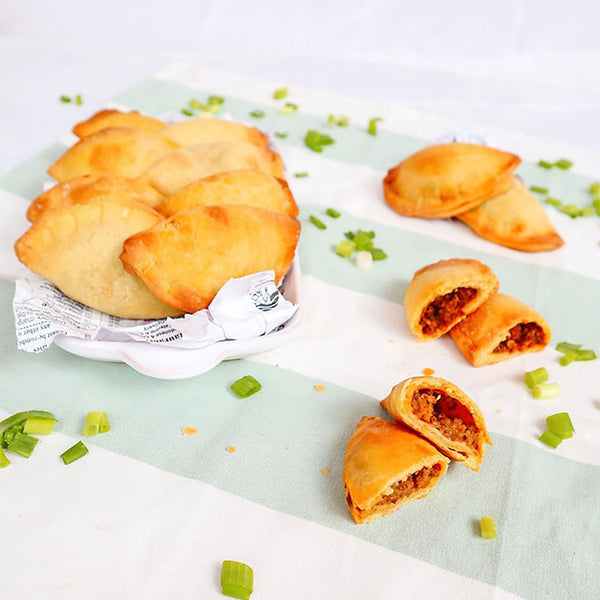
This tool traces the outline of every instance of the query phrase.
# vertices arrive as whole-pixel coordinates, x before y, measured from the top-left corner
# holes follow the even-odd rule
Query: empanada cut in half
[[[533,309],[513,297],[500,293],[496,293],[477,309],[452,329],[450,333],[455,343],[464,356],[472,365],[477,367],[496,363],[522,354],[541,351],[549,343],[551,336],[550,328],[545,319]]]
[[[131,319],[152,319],[180,315],[181,312],[159,301],[139,278],[125,271],[119,258],[124,240],[132,234],[150,227],[164,219],[148,205],[131,201],[106,200],[46,211],[15,244],[15,250],[19,260],[31,270],[49,280],[67,296],[85,305],[111,315]]]
[[[416,432],[433,444],[446,456],[477,472],[485,454],[484,443],[491,444],[483,415],[477,405],[461,390],[450,382],[438,377],[423,376],[409,378],[394,386],[389,395],[381,402],[381,406],[398,422]]]
[[[111,127],[126,127],[151,132],[156,132],[167,127],[166,123],[158,119],[141,114],[137,111],[124,112],[114,109],[105,109],[96,113],[86,120],[75,125],[72,130],[74,134],[80,138],[86,137],[97,131]]]
[[[297,219],[263,209],[248,206],[223,205],[196,208],[178,213],[145,231],[133,235],[125,241],[121,259],[127,271],[140,277],[162,301],[180,310],[192,313],[207,307],[223,284],[230,279],[268,270],[274,270],[276,284],[281,280],[291,265],[300,232],[300,225]]]
[[[462,213],[507,190],[509,186],[516,168],[520,163],[520,158],[513,154],[486,146],[456,142],[429,146],[415,153],[390,170],[384,180],[384,194],[387,202],[395,211],[403,215],[430,218],[440,218],[449,217]]]
[[[61,182],[81,175],[99,173],[119,175],[127,177],[136,177],[149,166],[162,156],[179,147],[176,143],[155,133],[124,127],[110,127],[96,132],[82,139],[66,151],[48,170],[48,174]]]
[[[425,497],[437,484],[445,473],[449,462],[434,446],[399,424],[376,417],[363,417],[357,425],[347,444],[342,476],[348,506],[355,523],[362,523],[394,512],[402,505],[412,500]]]
[[[519,178],[515,177],[507,191],[492,198],[464,213],[458,214],[457,218],[464,222],[479,236],[496,243],[517,250],[527,252],[539,252],[553,250],[561,247],[564,243],[561,237],[556,231],[541,204],[527,188]]]
[[[183,121],[170,125],[162,130],[161,134],[183,147],[205,143],[233,141],[246,142],[262,148],[269,148],[269,137],[256,128],[239,122],[208,118],[198,118]]]
[[[90,174],[77,177],[58,184],[38,196],[30,205],[27,211],[27,218],[34,223],[44,211],[56,208],[62,208],[76,204],[83,204],[108,199],[134,200],[154,207],[164,201],[164,197],[151,186],[137,180],[115,175]]]
[[[241,169],[251,169],[266,173],[276,177],[283,178],[283,164],[280,156],[270,150],[258,147],[246,142],[219,142],[200,144],[175,150],[163,156],[147,168],[140,178],[154,187],[165,196],[170,196],[192,182],[219,172]]]
[[[248,169],[242,169],[217,173],[189,184],[164,201],[157,209],[163,216],[168,217],[178,212],[198,206],[204,206],[226,204],[237,204],[253,206],[270,210],[294,217],[298,216],[298,208],[287,183],[283,180],[262,172]]]
[[[442,260],[422,268],[415,273],[407,288],[404,299],[404,307],[408,325],[412,333],[421,341],[438,338],[447,332],[467,315],[475,310],[489,298],[499,287],[498,279],[490,268],[475,259],[458,259]]]

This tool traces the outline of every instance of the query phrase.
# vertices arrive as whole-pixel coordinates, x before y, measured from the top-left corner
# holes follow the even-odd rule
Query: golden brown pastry
[[[225,204],[243,204],[271,210],[294,217],[298,216],[298,208],[287,184],[284,180],[278,179],[268,174],[248,169],[236,170],[221,172],[196,181],[182,188],[156,208],[165,218],[192,207]]]
[[[149,319],[180,315],[181,311],[176,310],[158,300],[141,280],[124,270],[119,258],[124,240],[132,234],[150,227],[164,219],[149,206],[137,202],[112,199],[46,211],[15,244],[15,250],[19,260],[31,270],[49,280],[67,296],[81,303],[111,315],[134,319]]]
[[[518,156],[486,146],[463,143],[448,143],[426,147],[410,156],[389,171],[384,180],[384,193],[386,201],[397,212],[403,215],[431,218],[449,217],[462,213],[507,190],[520,160]]]
[[[479,236],[496,243],[513,249],[528,252],[537,252],[553,250],[562,246],[564,242],[553,226],[544,209],[540,203],[526,187],[519,178],[514,177],[507,191],[488,200],[476,207],[464,213],[458,214],[457,218],[464,222]]]
[[[484,443],[491,444],[483,415],[477,405],[461,390],[450,382],[438,377],[421,376],[409,378],[394,386],[389,395],[381,402],[381,406],[398,422],[416,432],[433,444],[446,456],[461,463],[476,472],[485,454]]]
[[[88,119],[75,125],[73,129],[73,133],[80,138],[84,138],[97,131],[111,127],[126,127],[151,132],[156,132],[166,127],[166,123],[158,119],[141,114],[137,111],[124,112],[113,109],[107,109],[99,111]]]
[[[411,500],[423,498],[435,487],[447,470],[449,460],[437,451],[435,447],[400,425],[375,417],[363,417],[357,425],[355,431],[348,441],[342,475],[346,498],[351,515],[356,523],[362,523],[389,514]]]
[[[176,143],[155,133],[122,127],[111,127],[96,132],[86,137],[71,147],[48,169],[48,173],[57,180],[61,182],[81,175],[99,173],[119,175],[127,177],[136,177],[145,169],[152,164],[160,157],[178,147]]]
[[[112,199],[135,200],[154,207],[164,201],[164,197],[152,187],[136,180],[115,175],[89,174],[77,177],[58,184],[40,195],[31,203],[27,211],[27,218],[34,223],[44,211],[55,208],[61,208],[76,204],[82,204],[105,199]]]
[[[267,136],[256,128],[238,122],[218,119],[198,118],[179,122],[162,129],[161,134],[177,143],[182,147],[206,143],[232,141],[246,142],[262,148],[269,148],[269,140]]]
[[[513,297],[500,293],[496,293],[477,309],[452,329],[450,333],[459,350],[472,365],[477,367],[496,363],[525,353],[542,351],[551,339],[551,330],[544,318],[531,308]]]
[[[424,341],[442,336],[467,315],[475,310],[493,294],[499,287],[498,279],[489,267],[474,259],[451,259],[440,261],[422,268],[415,273],[407,288],[404,299],[404,308],[410,330],[419,340]]]
[[[177,214],[147,230],[133,235],[126,240],[121,258],[126,270],[139,276],[162,301],[178,309],[192,313],[207,307],[223,284],[229,279],[267,270],[274,269],[276,282],[280,281],[288,270],[293,258],[300,231],[299,221],[288,216],[258,208],[240,205],[222,205],[194,208]]]
[[[185,186],[197,180],[219,172],[240,169],[254,169],[283,179],[283,164],[279,155],[267,149],[261,148],[245,142],[216,142],[191,146],[175,150],[165,155],[147,168],[140,178],[154,187],[165,196],[170,196]]]

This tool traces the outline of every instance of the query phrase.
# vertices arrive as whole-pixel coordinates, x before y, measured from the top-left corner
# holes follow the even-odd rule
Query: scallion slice
[[[16,432],[8,444],[7,449],[20,455],[28,459],[38,443],[38,439],[26,433]]]
[[[225,100],[223,97],[215,95],[210,95],[208,98],[208,104],[211,105],[219,105],[224,104]]]
[[[105,411],[92,411],[87,414],[83,430],[83,435],[87,437],[93,436],[99,433],[104,433],[110,431],[110,425]]]
[[[367,132],[368,134],[373,136],[377,135],[377,123],[382,121],[383,119],[380,117],[375,117],[370,119],[368,123]]]
[[[78,105],[82,105],[83,103],[82,95],[81,94],[77,94],[75,97],[75,103]]]
[[[494,520],[491,516],[485,516],[480,519],[480,524],[481,536],[485,539],[492,539],[497,537],[497,533]]]
[[[582,345],[580,344],[574,344],[567,342],[561,342],[556,345],[556,350],[560,352],[576,351],[581,349]]]
[[[539,440],[545,444],[553,448],[557,448],[562,441],[562,439],[547,429],[545,432],[540,435]]]
[[[559,360],[559,364],[562,366],[567,366],[576,359],[576,353],[572,351],[567,351]]]
[[[373,261],[373,257],[369,251],[359,251],[356,256],[356,265],[359,269],[364,270],[370,269],[372,265]]]
[[[532,390],[535,386],[547,381],[549,378],[548,370],[544,367],[540,367],[524,374],[524,379],[527,386]]]
[[[558,383],[555,382],[551,383],[541,383],[536,385],[532,390],[532,394],[534,398],[539,399],[549,399],[557,397],[560,395],[560,387]]]
[[[63,95],[61,96],[60,97],[60,101],[64,103],[68,103],[72,102],[72,100],[69,96]]]
[[[275,134],[274,134],[277,138],[284,139],[288,136],[288,133],[286,132],[275,132]]]
[[[0,468],[2,468],[7,467],[10,463],[11,462],[6,456],[1,445],[0,446]]]
[[[246,564],[238,561],[225,560],[222,564],[221,577],[221,581],[222,591],[224,595],[242,600],[248,600],[253,591],[253,569]]]
[[[287,114],[292,113],[297,111],[298,107],[297,105],[289,102],[286,102],[279,110],[280,113]]]
[[[299,178],[304,178],[309,176],[308,172],[297,172],[299,173],[294,173],[294,177]]]
[[[567,412],[552,414],[546,418],[548,430],[561,439],[567,439],[572,437],[574,432],[575,431],[569,415]]]
[[[550,169],[554,166],[554,164],[544,160],[540,160],[537,164],[538,166],[546,169]]]
[[[279,100],[284,98],[288,96],[289,91],[288,87],[284,87],[278,89],[274,91],[273,96],[274,99]]]
[[[335,248],[335,252],[340,256],[345,258],[349,258],[355,250],[356,246],[352,241],[348,240],[341,240]]]
[[[590,185],[588,190],[590,194],[595,195],[600,195],[600,182],[594,182]]]
[[[76,443],[60,455],[60,457],[65,465],[67,465],[81,458],[86,455],[89,451],[88,449],[82,441],[79,441]]]
[[[578,206],[572,203],[568,204],[560,207],[560,211],[565,214],[571,217],[571,218],[575,218],[580,215],[580,210]]]
[[[548,188],[532,185],[529,189],[533,192],[539,193],[542,194],[546,194],[549,192]]]
[[[547,197],[545,200],[546,203],[556,207],[561,207],[562,205],[562,201],[558,199],[551,197]]]
[[[244,398],[248,397],[261,390],[262,386],[252,375],[247,375],[235,381],[231,386],[231,390],[240,397]]]
[[[566,170],[570,169],[573,165],[573,162],[567,159],[563,158],[560,159],[554,163],[554,166],[561,169]]]
[[[575,352],[575,361],[584,361],[595,360],[597,357],[594,351],[589,349],[581,349]]]
[[[338,211],[332,208],[328,208],[326,211],[326,214],[332,218],[334,218],[336,219],[340,217],[341,215],[342,214]]]
[[[323,151],[323,146],[334,144],[334,140],[329,135],[320,133],[319,131],[311,129],[307,131],[304,140],[306,146],[312,150],[319,153]]]
[[[349,124],[349,118],[346,116],[339,116],[339,117],[331,113],[328,117],[328,124],[330,125],[334,125],[342,127],[347,127]]]
[[[39,417],[30,417],[24,422],[23,433],[30,434],[36,434],[48,435],[53,431],[56,421],[54,418],[46,418],[37,416]]]
[[[353,236],[352,240],[355,244],[358,251],[367,251],[372,249],[374,245],[373,236],[369,234],[373,232],[367,232],[362,230],[358,230],[358,232]]]
[[[378,248],[371,248],[369,251],[374,261],[384,260],[384,259],[388,258],[388,256],[382,249]]]
[[[318,228],[323,230],[326,229],[326,225],[319,219],[315,216],[310,214],[309,218],[310,222],[314,224]]]
[[[186,116],[192,117],[194,114],[191,110],[184,108],[185,109],[181,109],[181,113]]]
[[[254,118],[263,118],[265,115],[264,111],[260,110],[257,109],[250,112],[249,115],[253,117]]]

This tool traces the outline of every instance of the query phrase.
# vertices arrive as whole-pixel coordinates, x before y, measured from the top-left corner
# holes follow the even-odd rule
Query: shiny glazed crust
[[[349,510],[356,523],[362,523],[393,512],[408,501],[425,497],[441,479],[446,472],[449,460],[437,451],[435,447],[400,425],[375,417],[363,417],[357,425],[347,444],[342,476]],[[428,485],[394,503],[376,506],[378,502],[391,491],[391,487],[395,482],[402,481],[424,468],[439,465],[439,476],[431,480]]]
[[[75,125],[72,130],[74,134],[80,138],[86,137],[97,131],[110,127],[125,127],[150,132],[156,132],[165,128],[166,123],[158,119],[141,114],[137,111],[124,112],[112,109],[106,109],[98,112],[88,119]]]
[[[479,471],[479,466],[485,454],[484,443],[491,444],[483,415],[477,404],[453,383],[438,377],[423,376],[409,378],[394,386],[389,395],[381,402],[381,406],[398,422],[417,432],[434,445],[445,455],[452,459],[460,462],[465,466],[475,471]],[[427,423],[416,415],[412,406],[412,401],[416,391],[430,389],[441,390],[462,405],[472,417],[477,434],[475,448],[465,443],[451,439],[431,423]]]
[[[479,145],[460,143],[450,143],[426,147],[407,158],[389,171],[383,182],[385,199],[394,210],[402,215],[430,218],[450,217],[462,213],[507,190],[520,160],[518,156],[496,149]]]
[[[414,335],[421,341],[437,338],[449,331],[457,322],[473,311],[490,297],[499,287],[498,279],[489,267],[474,259],[458,259],[442,260],[422,268],[415,273],[407,288],[404,299],[404,308],[409,328]],[[426,308],[437,298],[452,292],[459,288],[473,288],[477,290],[477,295],[463,306],[463,315],[459,315],[451,322],[435,331],[424,333],[420,323],[421,317]]]
[[[501,293],[496,293],[475,311],[453,328],[450,333],[455,343],[461,352],[472,365],[477,367],[496,363],[525,353],[542,351],[552,338],[550,328],[545,319],[538,313],[527,305],[512,297]],[[508,338],[510,330],[518,324],[535,323],[542,329],[544,342],[522,350],[517,349],[511,352],[493,352],[497,346]]]

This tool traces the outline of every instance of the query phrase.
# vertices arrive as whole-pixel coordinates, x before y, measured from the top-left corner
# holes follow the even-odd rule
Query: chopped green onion
[[[560,159],[554,163],[554,166],[561,169],[566,170],[570,169],[573,165],[573,162],[567,159],[562,158]]]
[[[204,109],[205,105],[195,98],[191,98],[188,102],[188,106],[193,109],[199,110]]]
[[[69,97],[65,95],[61,95],[63,96],[60,96],[60,101],[64,103],[68,103],[72,102],[72,99]]]
[[[375,117],[370,119],[368,124],[367,131],[368,134],[373,136],[377,135],[377,123],[383,120],[379,117]]]
[[[2,468],[7,467],[10,463],[11,462],[6,456],[3,450],[1,444],[0,447],[0,468]]]
[[[575,218],[580,215],[580,210],[578,206],[572,203],[571,204],[563,205],[560,209],[561,212],[571,217],[571,218]]]
[[[546,169],[550,169],[554,166],[553,163],[548,162],[548,161],[541,160],[536,164],[539,166]]]
[[[75,103],[78,105],[82,105],[83,101],[82,99],[82,95],[81,94],[77,94],[75,97]]]
[[[598,198],[594,198],[593,203],[593,207],[595,210],[597,215],[600,216],[600,197],[596,197]]]
[[[359,229],[355,235],[354,233],[352,240],[355,244],[358,251],[366,251],[372,249],[374,245],[373,238],[374,237],[369,234],[373,232],[366,232]]]
[[[288,87],[283,87],[285,88],[281,88],[274,91],[273,96],[274,99],[279,100],[285,98],[288,94],[289,90]]]
[[[335,248],[335,252],[339,255],[345,258],[349,258],[356,249],[354,242],[347,240],[341,240]]]
[[[286,132],[275,132],[275,134],[274,134],[277,138],[284,139],[287,137],[288,133]]]
[[[574,361],[587,361],[597,359],[596,353],[590,349],[583,349],[580,344],[574,344],[567,342],[561,342],[556,346],[556,350],[565,354],[559,361],[561,365],[565,366]]]
[[[541,383],[536,385],[532,390],[532,394],[534,398],[539,399],[548,399],[556,397],[560,395],[560,387],[558,383],[555,382],[551,383]]]
[[[576,357],[576,353],[572,351],[567,351],[559,360],[559,364],[562,366],[567,366],[572,362],[574,361]]]
[[[485,516],[480,519],[480,524],[481,536],[485,539],[492,539],[497,537],[497,533],[494,520],[491,516]]]
[[[549,376],[547,369],[544,367],[540,367],[536,369],[525,373],[524,378],[526,384],[531,390],[537,385],[542,383],[548,380]]]
[[[372,257],[373,261],[377,261],[386,259],[388,256],[382,249],[378,248],[371,248],[369,251]]]
[[[555,448],[559,446],[562,441],[562,439],[547,429],[545,432],[540,435],[539,440],[550,447]]]
[[[20,455],[28,459],[38,443],[38,439],[26,433],[24,433],[17,431],[8,444],[7,449]]]
[[[576,352],[575,361],[584,361],[595,360],[597,357],[594,351],[589,349],[581,349]]]
[[[580,209],[579,216],[588,216],[592,214],[593,208],[591,204]]]
[[[341,215],[342,214],[338,211],[332,208],[328,208],[326,211],[326,214],[332,218],[334,218],[336,219],[340,217]]]
[[[250,375],[246,375],[236,381],[230,386],[232,391],[237,395],[242,398],[246,398],[261,390],[262,386],[255,378]]]
[[[589,193],[593,195],[596,195],[600,194],[600,182],[593,182],[589,187]]]
[[[369,251],[359,251],[356,256],[356,265],[359,269],[366,270],[371,268],[373,261],[373,257]]]
[[[572,437],[574,432],[575,431],[569,415],[567,412],[552,414],[546,418],[547,427],[550,432],[562,439],[567,439]]]
[[[254,110],[250,112],[249,115],[255,118],[263,118],[265,115],[264,111],[260,110]]]
[[[330,114],[328,117],[328,124],[343,127],[347,127],[349,124],[349,118],[346,116],[335,116],[334,114]]]
[[[110,426],[106,412],[100,411],[92,411],[87,414],[85,424],[83,430],[83,435],[87,437],[93,436],[99,433],[104,433],[110,430]]]
[[[582,345],[580,344],[574,344],[567,342],[561,342],[556,345],[556,350],[560,352],[576,351],[581,349]]]
[[[533,185],[528,188],[533,192],[534,192],[542,194],[546,194],[549,192],[548,188],[541,187]]]
[[[192,117],[194,114],[191,110],[187,109],[183,108],[185,109],[181,109],[181,113],[186,116]]]
[[[247,564],[235,561],[227,560],[222,562],[221,579],[222,591],[224,595],[242,600],[248,600],[253,591],[253,570]]]
[[[318,228],[323,230],[326,229],[326,225],[319,219],[315,216],[310,214],[309,218],[310,222],[314,224]]]
[[[25,421],[23,429],[23,433],[30,434],[41,434],[45,435],[50,434],[53,430],[56,422],[55,418],[34,417],[30,417]]]
[[[88,449],[82,441],[78,441],[77,443],[72,446],[60,455],[60,457],[65,465],[67,465],[81,458],[86,455],[89,451]]]
[[[309,176],[308,172],[299,172],[294,174],[294,177],[299,178],[304,178]]]
[[[223,104],[225,101],[224,97],[214,95],[210,95],[208,98],[208,104],[211,105],[219,105]]]
[[[293,112],[297,111],[298,107],[297,105],[292,103],[286,102],[278,111],[284,114],[294,113]]]
[[[306,146],[312,150],[319,153],[323,151],[323,146],[334,144],[334,140],[329,135],[320,133],[319,131],[311,129],[306,134],[304,140]]]
[[[551,197],[547,197],[545,200],[546,203],[557,207],[561,207],[562,205],[562,201],[558,199]]]

